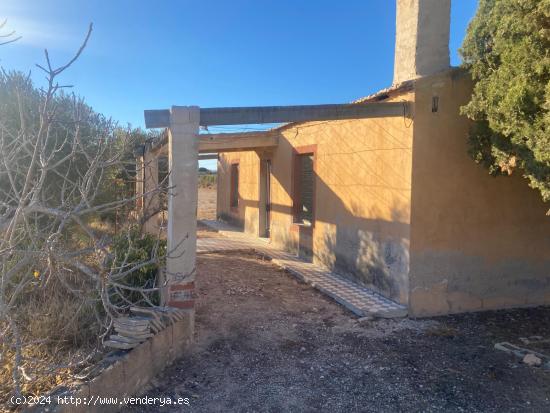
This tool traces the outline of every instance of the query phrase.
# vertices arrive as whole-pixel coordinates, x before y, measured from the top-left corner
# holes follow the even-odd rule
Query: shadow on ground
[[[165,407],[162,411],[230,412],[253,411],[328,411],[332,412],[367,411],[464,411],[472,412],[523,411],[548,411],[550,407],[550,372],[521,364],[518,360],[493,348],[498,341],[518,341],[520,337],[540,335],[550,338],[550,309],[545,308],[470,314],[425,320],[381,320],[361,323],[352,315],[311,288],[295,281],[290,275],[251,253],[201,254],[198,260],[198,298],[196,343],[192,352],[155,379],[146,394],[153,397],[189,397],[191,406]],[[140,406],[131,411],[159,411],[159,406]]]

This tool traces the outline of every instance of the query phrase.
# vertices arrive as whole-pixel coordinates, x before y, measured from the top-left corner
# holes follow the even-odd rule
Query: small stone
[[[302,352],[306,351],[306,348],[305,347],[301,347],[300,351]]]
[[[530,366],[539,366],[542,364],[542,360],[538,357],[535,355],[531,353],[528,354],[527,353],[523,359],[523,363],[524,363]]]

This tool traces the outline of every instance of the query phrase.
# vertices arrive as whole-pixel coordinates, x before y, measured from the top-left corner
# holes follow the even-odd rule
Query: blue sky
[[[5,69],[32,70],[34,78],[39,85],[43,77],[33,64],[43,62],[43,49],[47,47],[54,62],[63,63],[79,45],[89,22],[94,22],[94,31],[90,42],[82,57],[63,77],[63,83],[75,85],[75,90],[96,110],[125,124],[143,127],[143,109],[169,108],[171,105],[228,106],[306,104],[347,102],[389,86],[392,82],[395,32],[395,0],[276,0],[182,0],[178,1],[80,0],[0,0],[0,18],[8,18],[8,27],[24,37],[20,41],[0,49],[0,63]],[[452,0],[451,57],[454,66],[460,63],[457,53],[468,23],[475,13],[478,0]]]

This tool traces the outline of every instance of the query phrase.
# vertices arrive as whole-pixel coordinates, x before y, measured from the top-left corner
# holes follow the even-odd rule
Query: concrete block
[[[122,359],[101,372],[101,374],[89,382],[89,389],[90,397],[99,396],[107,396],[116,395],[116,390],[120,383],[125,381],[124,372],[121,367]]]
[[[155,370],[153,363],[152,346],[154,338],[143,343],[131,351],[124,357],[122,366],[124,371],[125,385],[124,395],[131,395],[137,393],[159,372]]]
[[[173,337],[173,345],[174,353],[176,358],[181,357],[192,342],[193,340],[193,334],[194,330],[193,326],[194,322],[194,311],[189,311],[186,315],[184,319],[179,321],[173,325],[172,333]]]
[[[172,326],[169,326],[155,336],[151,341],[151,355],[152,367],[154,371],[159,372],[168,364],[173,360],[171,353],[172,341]]]

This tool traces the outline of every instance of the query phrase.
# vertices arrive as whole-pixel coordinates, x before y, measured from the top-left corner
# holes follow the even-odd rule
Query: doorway
[[[271,176],[272,168],[271,159],[262,159],[260,165],[260,197],[259,237],[269,238],[271,230]]]

